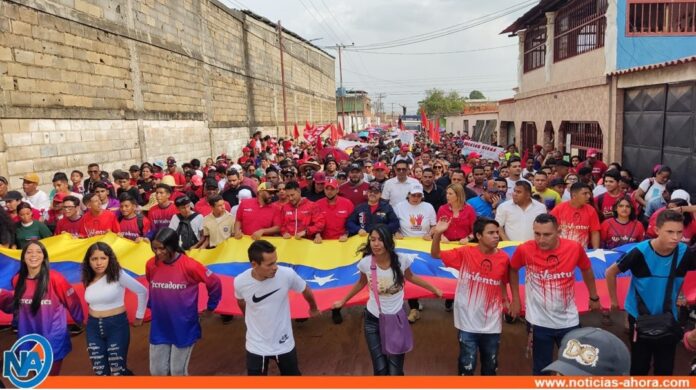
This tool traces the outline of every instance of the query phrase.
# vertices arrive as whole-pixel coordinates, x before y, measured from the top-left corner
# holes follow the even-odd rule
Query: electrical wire
[[[350,48],[344,49],[347,51],[366,54],[395,55],[403,55],[407,56],[416,55],[441,55],[456,54],[478,52],[484,51],[495,50],[503,48],[508,48],[518,46],[517,44],[509,44],[511,45],[506,45],[473,49],[465,50],[453,51],[431,52],[385,52],[355,49]]]

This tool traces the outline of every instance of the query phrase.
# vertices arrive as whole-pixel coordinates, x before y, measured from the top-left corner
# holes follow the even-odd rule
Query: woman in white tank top
[[[89,306],[89,314],[86,334],[88,352],[96,375],[133,375],[127,367],[127,356],[130,338],[130,332],[124,299],[126,288],[137,295],[138,302],[133,327],[142,325],[147,302],[147,289],[122,269],[111,247],[107,243],[97,242],[89,247],[82,263],[82,280],[85,287],[85,299]]]

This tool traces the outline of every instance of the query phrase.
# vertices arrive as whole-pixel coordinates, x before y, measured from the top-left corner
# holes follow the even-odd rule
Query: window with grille
[[[543,24],[536,25],[528,28],[525,34],[524,49],[524,72],[528,72],[535,69],[545,66],[546,46],[546,20],[544,19]]]
[[[635,0],[628,0],[627,24],[627,35],[631,36],[654,35],[696,35],[696,1],[690,0],[669,0],[657,1]]]
[[[606,18],[605,14],[608,6],[608,0],[576,0],[559,10],[555,18],[554,37],[554,61],[560,61],[604,46],[606,23]]]

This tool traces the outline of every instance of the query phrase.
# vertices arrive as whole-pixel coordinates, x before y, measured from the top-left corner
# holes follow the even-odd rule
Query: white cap
[[[682,189],[678,189],[672,192],[670,200],[681,199],[685,201],[690,205],[690,197],[689,193]]]
[[[248,189],[241,189],[238,193],[237,197],[240,201],[244,199],[247,199],[252,198],[252,194],[250,190]]]
[[[424,194],[422,185],[419,183],[414,183],[411,187],[409,191],[409,194]]]
[[[242,166],[238,164],[233,164],[229,167],[232,169],[236,170],[237,172],[241,172],[242,170]]]

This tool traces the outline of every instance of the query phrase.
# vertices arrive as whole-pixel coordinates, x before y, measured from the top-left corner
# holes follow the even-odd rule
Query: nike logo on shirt
[[[280,288],[277,289],[259,297],[258,298],[255,294],[252,296],[252,300],[254,303],[258,303],[267,298],[276,292],[280,290]]]

